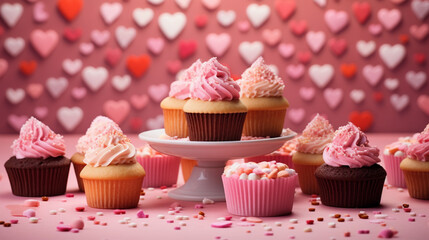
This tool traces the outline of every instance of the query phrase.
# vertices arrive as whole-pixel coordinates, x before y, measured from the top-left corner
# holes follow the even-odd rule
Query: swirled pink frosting
[[[210,60],[202,64],[201,71],[197,75],[192,83],[190,88],[191,94],[191,99],[197,99],[205,101],[221,101],[225,100],[228,101],[236,99],[239,99],[240,88],[236,82],[230,77],[230,73],[227,67],[224,66],[219,63],[216,58],[211,58]]]
[[[429,124],[428,124],[423,132],[420,133],[417,137],[417,143],[410,145],[407,150],[407,154],[410,158],[415,159],[421,161],[429,161]]]
[[[97,116],[92,122],[90,126],[87,130],[85,135],[79,138],[76,148],[77,152],[82,153],[80,154],[85,154],[88,149],[99,142],[99,138],[103,137],[106,135],[124,134],[118,125],[118,124],[109,118],[104,116]]]
[[[135,163],[136,148],[134,146],[126,136],[121,134],[114,135],[106,135],[98,140],[101,142],[89,148],[85,155],[84,162],[89,165],[93,167],[100,167],[112,165],[127,164]]]
[[[249,68],[245,70],[243,74],[241,79],[237,81],[240,87],[240,96],[249,98],[268,97],[278,97],[283,95],[285,85],[281,78],[278,77],[264,62],[263,58],[259,57]]]
[[[344,126],[339,128],[335,133],[333,140],[325,149],[323,153],[323,158],[326,164],[336,167],[343,166],[348,166],[351,168],[360,168],[366,166],[371,166],[381,161],[378,157],[379,153],[379,148],[369,146],[369,142],[366,135],[357,127],[351,123],[349,123]]]
[[[190,87],[191,83],[195,78],[198,74],[201,69],[202,65],[202,63],[199,58],[197,61],[193,63],[190,67],[183,72],[179,79],[171,83],[170,88],[169,97],[173,97],[179,99],[185,100],[190,98]]]
[[[26,122],[21,128],[19,138],[15,140],[12,145],[13,153],[17,159],[30,158],[41,158],[45,159],[49,157],[56,157],[65,155],[65,147],[64,140],[62,136],[53,132],[49,127],[33,117],[30,117]]]
[[[301,136],[297,140],[298,142],[296,148],[297,152],[312,154],[322,154],[326,146],[331,143],[334,136],[334,130],[332,126],[327,119],[317,114],[312,120],[312,121],[308,123]]]

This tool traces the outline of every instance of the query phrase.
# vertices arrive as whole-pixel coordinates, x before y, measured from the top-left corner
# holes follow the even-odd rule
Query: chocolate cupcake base
[[[375,164],[369,167],[355,168],[351,168],[347,166],[334,167],[324,164],[316,170],[315,174],[320,190],[320,197],[323,204],[328,206],[349,208],[375,207],[380,205],[381,196],[386,175],[386,171],[379,165]]]

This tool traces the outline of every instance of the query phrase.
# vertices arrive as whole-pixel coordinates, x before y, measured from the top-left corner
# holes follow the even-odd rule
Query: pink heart
[[[94,45],[93,44],[89,42],[89,43],[82,42],[81,44],[80,42],[79,49],[81,54],[84,55],[88,55],[92,53],[94,49]]]
[[[56,98],[60,97],[63,92],[65,91],[68,86],[68,81],[66,78],[62,77],[58,78],[49,78],[46,82],[46,87],[52,97]]]
[[[180,60],[170,60],[172,61],[167,61],[167,68],[168,72],[174,75],[179,72],[182,67],[182,64]]]
[[[348,14],[344,11],[338,11],[331,9],[327,11],[326,10],[324,17],[325,21],[329,28],[333,33],[337,33],[344,29],[348,24],[349,19]]]
[[[420,72],[408,71],[405,76],[406,80],[411,87],[413,87],[413,89],[418,90],[425,84],[427,77],[425,72],[421,71]]]
[[[163,115],[159,115],[154,118],[149,118],[146,123],[147,128],[151,130],[154,129],[158,129],[163,127],[164,123]]]
[[[69,132],[73,131],[81,121],[83,118],[83,111],[81,108],[77,107],[67,108],[69,107],[62,107],[58,109],[57,114],[57,118],[60,123],[64,128],[66,130]]]
[[[76,100],[80,100],[84,98],[86,96],[87,92],[86,88],[82,87],[76,87],[72,89],[71,93],[72,97],[76,99]]]
[[[302,99],[306,101],[312,101],[310,100],[314,99],[315,93],[315,88],[311,87],[301,87],[299,91],[299,93]]]
[[[147,43],[147,47],[149,51],[156,55],[159,55],[162,51],[164,48],[165,42],[163,38],[158,37],[154,37],[152,38],[148,38]]]
[[[372,25],[371,23],[368,27],[368,30],[372,35],[377,36],[382,32],[382,26],[379,24],[372,23]]]
[[[44,119],[47,116],[48,112],[48,107],[36,107],[34,111],[35,116],[40,119]]]
[[[47,13],[45,9],[45,5],[44,2],[38,1],[40,2],[35,3],[33,10],[33,17],[36,22],[44,22],[49,18],[49,14]]]
[[[306,41],[310,48],[314,53],[318,53],[323,47],[325,43],[326,37],[325,38],[325,33],[321,31],[316,32],[312,31],[309,31],[306,35]]]
[[[110,32],[107,30],[102,31],[98,30],[93,30],[91,33],[91,40],[99,47],[104,45],[105,44],[106,44],[110,37]]]
[[[415,25],[412,25],[410,28],[410,32],[412,36],[419,40],[424,40],[428,34],[429,32],[429,25],[427,24],[423,24],[419,26]]]
[[[429,1],[419,0],[413,0],[411,4],[411,8],[418,19],[422,21],[425,19],[429,12]]]
[[[141,95],[135,94],[131,96],[130,100],[131,104],[135,109],[140,110],[142,109],[148,104],[149,98],[147,95],[143,94]]]
[[[301,108],[290,108],[289,110],[288,108],[287,114],[288,118],[294,123],[297,124],[301,123],[305,116],[305,109]]]
[[[417,99],[417,103],[420,109],[429,116],[429,95],[420,95]]]
[[[287,59],[291,57],[295,52],[295,46],[293,44],[281,43],[280,45],[279,43],[278,50],[279,52],[282,57]]]
[[[59,37],[57,32],[53,30],[51,30],[43,31],[39,29],[36,29],[31,32],[30,39],[31,43],[36,51],[40,54],[39,55],[45,58],[52,52],[58,43]]]
[[[8,116],[8,122],[11,127],[12,125],[12,127],[15,131],[19,132],[22,125],[28,120],[28,116],[24,115],[19,116],[14,114],[12,114]]]
[[[208,34],[206,38],[206,42],[207,46],[212,53],[216,56],[219,57],[223,56],[229,47],[231,42],[231,38],[229,34],[225,33],[218,34],[213,33],[209,34]]]
[[[406,108],[408,106],[409,102],[409,96],[405,94],[401,95],[397,94],[392,94],[390,98],[391,103],[394,108],[399,112]]]
[[[244,20],[243,21],[239,21],[237,25],[239,31],[242,32],[247,32],[250,28],[250,23],[248,21]]]
[[[341,39],[333,38],[329,40],[328,44],[331,50],[336,56],[340,56],[346,51],[347,47],[347,43],[345,39]]]
[[[124,91],[130,86],[131,82],[131,78],[129,75],[125,75],[123,76],[114,76],[112,79],[112,86],[117,90],[121,92]]]
[[[217,8],[220,4],[221,0],[203,0],[201,1],[204,6],[205,7],[209,10],[213,10]]]
[[[398,25],[402,18],[401,12],[397,9],[393,9],[389,10],[384,8],[379,10],[377,15],[380,22],[388,31],[392,30]]]
[[[305,68],[303,64],[291,64],[286,67],[286,72],[290,78],[295,79],[295,80],[301,78],[303,75],[305,71]]]
[[[106,24],[108,24],[108,25],[114,22],[120,15],[123,9],[122,4],[117,2],[115,3],[106,3],[108,2],[104,3],[100,6],[100,12],[102,17]]]
[[[378,84],[382,77],[384,71],[382,66],[380,65],[373,66],[371,65],[367,65],[363,68],[362,72],[364,76],[367,81],[371,86],[375,86]]]
[[[4,59],[0,59],[0,78],[7,72],[8,68],[8,62]]]
[[[65,59],[62,64],[63,69],[66,73],[70,75],[74,75],[79,72],[82,67],[82,61],[79,59],[72,60],[70,59]]]
[[[44,88],[42,84],[36,83],[32,83],[28,85],[26,89],[27,93],[30,97],[34,99],[38,99],[41,95],[43,92]]]
[[[343,97],[343,93],[342,89],[338,88],[334,89],[335,88],[328,88],[324,90],[323,94],[326,101],[328,105],[331,109],[336,109],[342,101]]]
[[[122,100],[116,101],[110,100],[105,102],[103,106],[103,110],[107,117],[111,118],[114,121],[119,124],[121,124],[125,119],[128,115],[130,110],[130,105],[126,100]]]
[[[107,63],[111,66],[116,66],[116,65],[119,61],[122,55],[122,51],[118,48],[113,48],[115,49],[107,49],[105,55],[105,59]]]
[[[165,84],[159,84],[155,85],[156,84],[149,86],[148,91],[149,96],[156,102],[160,102],[163,99],[168,95],[169,87]]]
[[[274,46],[279,43],[279,42],[281,39],[281,31],[278,29],[264,29],[262,33],[262,37],[266,43],[270,46]]]

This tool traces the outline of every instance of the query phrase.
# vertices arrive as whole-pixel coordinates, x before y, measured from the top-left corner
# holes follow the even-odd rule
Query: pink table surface
[[[204,209],[194,209],[196,202],[177,201],[169,198],[167,194],[158,189],[152,191],[146,190],[145,200],[141,200],[138,208],[127,210],[125,215],[115,215],[112,210],[104,210],[88,208],[84,194],[77,191],[77,184],[72,167],[70,172],[67,192],[75,194],[73,198],[67,198],[63,196],[50,197],[48,202],[41,202],[40,206],[35,209],[39,222],[30,224],[27,218],[12,216],[8,206],[13,205],[23,205],[25,200],[31,198],[19,197],[12,195],[6,172],[3,166],[4,162],[11,156],[10,145],[16,136],[4,135],[0,137],[0,221],[8,222],[12,219],[18,219],[19,223],[8,228],[0,226],[0,239],[129,239],[293,239],[376,239],[379,232],[385,228],[395,228],[398,232],[394,239],[405,239],[410,240],[429,239],[429,202],[410,198],[407,191],[400,191],[393,187],[385,187],[383,193],[380,207],[364,209],[345,209],[322,206],[312,206],[309,201],[310,196],[304,195],[297,188],[292,215],[287,216],[262,218],[264,223],[257,223],[253,226],[240,226],[240,216],[232,216],[232,227],[220,229],[211,227],[211,223],[216,222],[219,217],[231,216],[227,211],[225,202],[217,202],[211,205],[204,205]],[[85,228],[78,233],[56,231],[56,227],[61,220],[66,224],[81,217],[85,223]],[[406,134],[369,134],[370,143],[381,148],[385,145]],[[67,156],[72,156],[78,136],[65,136],[67,148]],[[391,210],[406,202],[417,216],[413,217],[402,210],[396,213]],[[168,215],[169,206],[176,202],[180,203],[184,210],[174,215]],[[342,215],[349,214],[354,221],[338,222],[329,215],[338,213]],[[380,223],[374,223],[375,217],[374,211],[389,215],[383,221],[387,226],[383,227]],[[118,222],[128,216],[138,226],[134,228]],[[94,216],[102,223],[107,223],[107,226],[97,225],[87,219],[88,216]],[[189,220],[174,220],[174,223],[167,223],[167,219],[175,219],[176,216],[189,216]],[[136,213],[141,208],[150,218],[137,218]],[[206,216],[203,221],[192,217],[202,210]],[[370,217],[366,220],[360,219],[357,214],[361,211],[365,211]],[[136,136],[130,136],[137,147],[143,144]],[[75,212],[77,206],[85,206],[85,212]],[[266,236],[266,227],[271,227],[273,236]],[[181,222],[185,222],[187,226],[182,226],[180,230],[174,230]],[[336,222],[336,228],[328,228],[328,222]],[[358,234],[358,230],[369,230],[369,234]],[[57,210],[58,215],[50,215],[49,210]],[[305,220],[314,220],[314,225],[307,225]],[[289,219],[299,219],[297,224],[291,223]],[[306,227],[311,227],[312,232],[303,232]],[[58,210],[63,207],[67,211],[61,214]],[[350,232],[351,237],[344,237],[345,232]],[[158,219],[159,214],[165,215],[165,219]],[[316,208],[315,212],[308,212],[311,207]],[[96,216],[97,212],[103,212],[104,216]],[[320,217],[325,218],[321,223],[316,220]],[[184,183],[180,175],[179,185]],[[281,222],[282,226],[276,226],[275,222]],[[414,223],[408,220],[414,218]]]

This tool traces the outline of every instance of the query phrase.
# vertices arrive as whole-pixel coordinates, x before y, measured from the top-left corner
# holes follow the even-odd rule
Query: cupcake
[[[334,136],[334,129],[327,119],[317,114],[310,123],[308,123],[301,136],[297,138],[296,152],[294,154],[292,158],[294,168],[297,172],[301,189],[304,194],[319,194],[319,188],[314,174],[317,168],[323,164],[323,152],[325,148],[332,140]]]
[[[283,96],[283,91],[285,86],[282,80],[272,72],[272,71],[264,62],[262,57],[259,57],[242,75],[241,79],[237,81],[240,87],[240,99],[247,108],[248,110],[243,130],[243,136],[270,137],[279,137],[282,133],[286,111],[289,106],[288,102]]]
[[[241,102],[239,98],[240,87],[230,76],[229,70],[218,62],[216,58],[212,58],[201,66],[201,69],[191,84],[190,89],[191,99],[186,102],[183,108],[187,121],[190,141],[236,141],[240,140],[247,109]]]
[[[12,147],[14,156],[11,157],[4,165],[8,175],[13,195],[28,197],[51,196],[60,195],[65,193],[66,189],[70,165],[70,159],[64,157],[65,153],[65,144],[62,136],[55,133],[47,126],[32,116],[25,123],[21,128],[19,138],[13,141]]]
[[[295,152],[297,141],[296,139],[293,139],[286,142],[285,142],[283,146],[277,150],[271,153],[261,156],[252,157],[244,158],[245,163],[246,162],[254,162],[258,163],[264,161],[274,161],[286,164],[288,167],[294,169],[294,166],[292,161],[292,157]]]
[[[429,123],[421,134],[417,135],[417,142],[413,144],[406,148],[407,157],[401,162],[400,167],[404,174],[407,188],[410,196],[414,198],[419,199],[429,200]]]
[[[145,172],[142,166],[136,162],[136,149],[125,135],[117,133],[109,135],[105,135],[99,138],[98,143],[88,149],[83,160],[87,164],[79,174],[83,181],[88,207],[107,209],[115,209],[134,208],[138,205],[141,188]]]
[[[146,188],[148,187],[152,187],[171,186],[177,183],[180,162],[180,158],[175,156],[166,155],[156,151],[148,145],[144,145],[146,146],[137,149],[136,159],[138,163],[140,163],[145,170],[147,176],[144,179],[142,187]]]
[[[171,84],[170,89],[169,96],[161,102],[161,108],[163,109],[164,121],[165,132],[168,136],[182,138],[186,138],[188,135],[188,129],[185,115],[183,111],[183,107],[187,101],[190,97],[190,85],[193,80],[196,76],[201,68],[202,64],[199,59],[194,63],[187,69],[183,73],[178,79]]]
[[[382,157],[384,164],[385,169],[387,173],[387,182],[393,186],[402,188],[406,188],[405,178],[401,169],[400,168],[400,164],[406,157],[405,152],[401,149],[403,148],[417,142],[416,137],[406,137],[400,138],[396,141],[384,147],[384,151]]]
[[[223,184],[225,191],[227,210],[232,214],[244,216],[258,216],[262,217],[286,215],[291,213],[292,211],[297,175],[293,169],[288,169],[287,164],[272,162],[264,162],[256,163],[252,162],[244,163],[236,163],[226,167],[222,177]]]
[[[379,205],[386,175],[386,171],[377,163],[380,162],[379,155],[379,149],[375,147],[371,147],[365,134],[357,127],[350,122],[348,125],[341,127],[335,132],[335,136],[331,144],[326,147],[323,153],[323,158],[325,163],[316,170],[315,174],[320,190],[320,197],[323,204],[328,206],[350,208],[354,208],[375,207]]]
[[[102,116],[97,116],[92,122],[90,126],[87,130],[85,135],[79,138],[78,142],[76,146],[76,152],[71,158],[75,172],[76,177],[78,184],[79,190],[83,192],[84,188],[82,180],[80,177],[80,173],[85,166],[86,165],[83,160],[86,152],[89,148],[97,143],[99,138],[108,134],[113,134],[115,133],[122,134],[122,131],[118,125],[118,124],[109,118]]]

